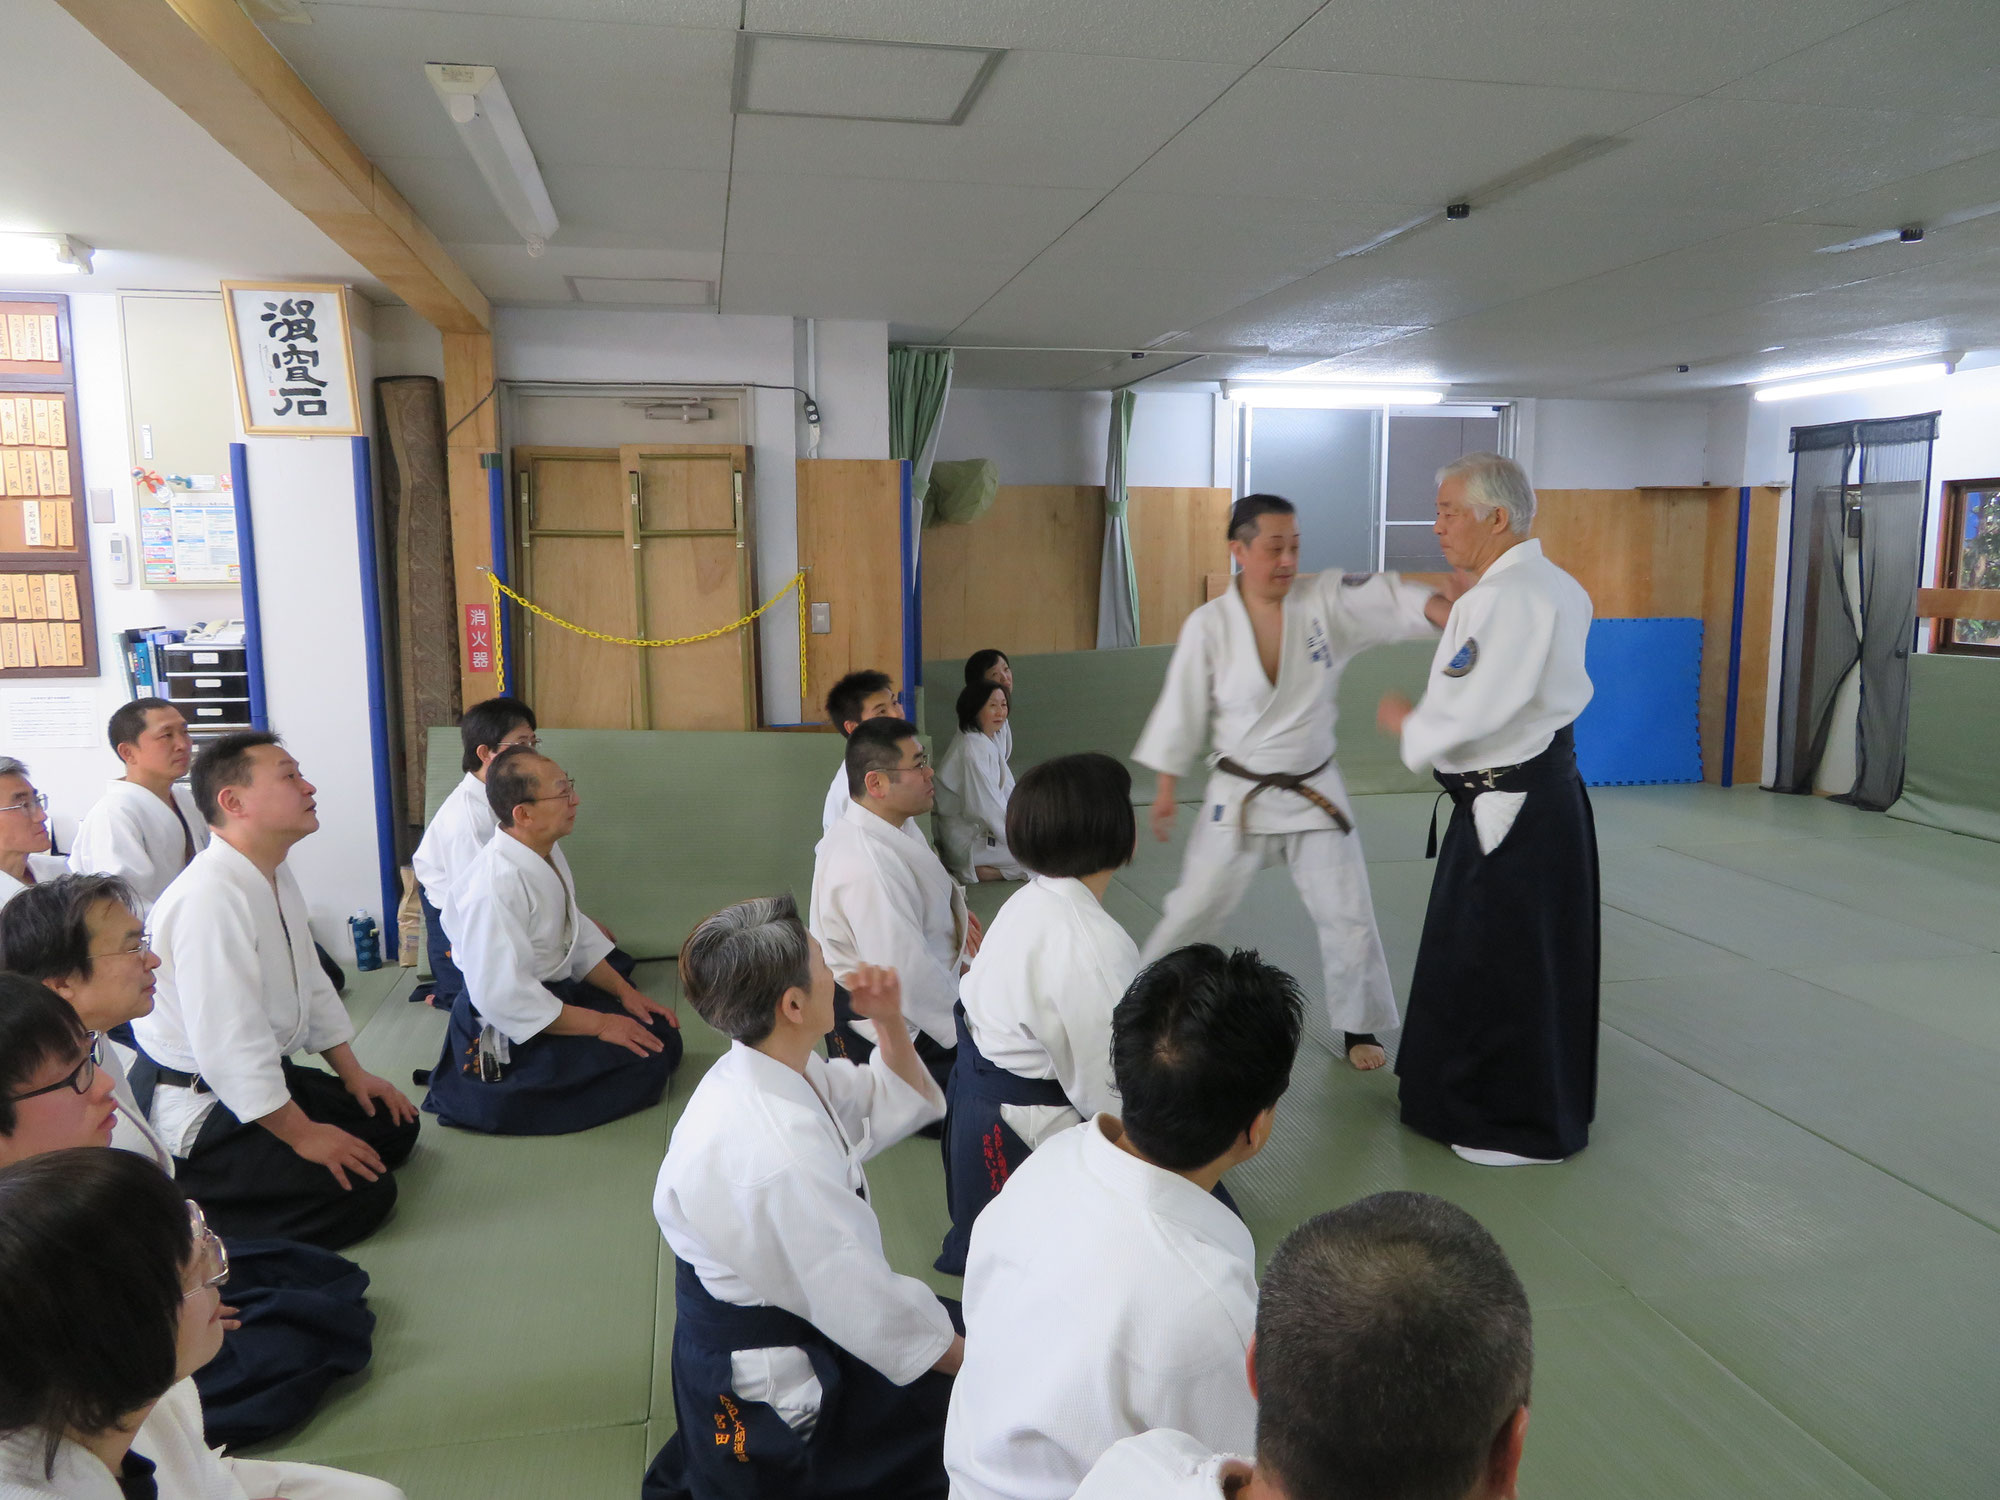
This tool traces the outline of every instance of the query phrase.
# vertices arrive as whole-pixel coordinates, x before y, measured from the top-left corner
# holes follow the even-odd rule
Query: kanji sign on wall
[[[222,287],[246,436],[354,436],[362,434],[344,286],[333,284],[223,282]]]

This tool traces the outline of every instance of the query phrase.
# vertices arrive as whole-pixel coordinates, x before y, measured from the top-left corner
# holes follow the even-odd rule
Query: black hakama
[[[671,1375],[677,1430],[655,1457],[643,1481],[641,1500],[889,1500],[944,1500],[949,1487],[942,1460],[944,1431],[952,1378],[930,1370],[900,1387],[793,1313],[771,1306],[747,1307],[721,1302],[709,1293],[688,1263],[677,1260]],[[823,1391],[818,1417],[809,1434],[801,1436],[767,1403],[742,1400],[734,1394],[730,1355],[737,1350],[792,1346],[804,1350]],[[959,1325],[957,1304],[941,1299]]]
[[[1437,774],[1454,807],[1440,851],[1396,1063],[1403,1123],[1441,1142],[1541,1159],[1565,1158],[1584,1148],[1595,1110],[1600,959],[1599,873],[1592,807],[1575,763],[1572,731],[1565,726],[1542,755],[1495,773]],[[1481,851],[1472,812],[1474,796],[1487,789],[1528,794],[1511,829],[1490,855]]]
[[[540,1034],[509,1047],[511,1056],[495,1081],[480,1078],[478,1044],[484,1023],[463,991],[452,1008],[440,1059],[433,1071],[423,1107],[448,1125],[494,1134],[545,1135],[577,1132],[615,1120],[657,1103],[684,1050],[680,1033],[662,1018],[653,1018],[648,1027],[664,1044],[663,1051],[642,1056],[593,1036]],[[544,986],[565,1003],[614,1015],[628,1014],[615,998],[583,981],[558,980]]]

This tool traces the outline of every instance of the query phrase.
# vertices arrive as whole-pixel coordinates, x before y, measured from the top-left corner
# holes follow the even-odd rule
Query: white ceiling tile
[[[491,299],[504,303],[569,302],[574,300],[566,278],[571,275],[617,278],[669,278],[714,281],[720,276],[720,254],[588,248],[554,243],[541,258],[532,258],[518,241],[507,243],[472,243],[447,241],[446,248]]]
[[[1212,101],[1240,74],[1227,65],[1016,51],[1003,58],[965,122],[958,126],[744,116],[738,119],[734,162],[740,171],[1089,187],[1107,191]]]
[[[570,165],[550,170],[548,182],[561,225],[557,238],[566,243],[590,247],[640,249],[656,247],[693,252],[721,250],[729,188],[728,173],[711,171],[646,170],[626,167]]]
[[[271,40],[370,157],[424,155],[463,160],[465,151],[422,69],[425,62],[463,62],[496,66],[545,177],[568,163],[727,171],[729,163],[729,94],[734,42],[730,33],[663,26],[579,22],[368,7],[321,6],[311,27],[273,26]]]
[[[1141,347],[1215,317],[1268,289],[1269,282],[1223,271],[1182,271],[1154,268],[1138,272],[1120,265],[1066,265],[1045,261],[1026,269],[956,331],[956,335],[974,342]]]
[[[2000,115],[2000,91],[1994,87],[2000,67],[2000,7],[1991,0],[1915,0],[1815,45],[1801,49],[1746,76],[1723,91],[1726,95],[1952,114]]]
[[[2000,202],[2000,150],[1924,173],[1920,173],[1845,199],[1824,201],[1796,216],[1799,221],[1838,227],[1821,238],[1823,244],[1842,243],[1859,233],[1890,229],[1913,223],[1933,228],[1937,217]],[[1937,230],[1937,237],[1948,238],[1959,230]]]
[[[1253,72],[1135,174],[1131,187],[1168,192],[1210,191],[1224,182],[1236,193],[1277,197],[1441,204],[1585,137],[1617,134],[1675,104],[1669,96],[1260,68]]]
[[[1255,63],[1295,29],[1325,0],[1058,0],[842,0],[836,8],[818,0],[746,0],[744,26],[749,30],[1191,60]]]
[[[729,208],[728,252],[820,255],[834,260],[933,261],[954,258],[1023,264],[1056,237],[1094,202],[1094,193],[1064,188],[812,177],[737,172],[734,177]]]
[[[739,22],[740,0],[307,0],[307,12],[315,24],[323,24],[331,14],[345,10],[458,12],[582,22],[604,22],[697,27],[733,31]],[[264,28],[275,39],[279,33],[303,29],[291,24],[277,23]]]
[[[1415,77],[1568,85],[1691,94],[1701,94],[1894,7],[1899,0],[1791,0],[1748,4],[1741,0],[1434,0],[1395,0],[1391,3],[1328,5],[1271,57],[1272,66],[1383,73]]]
[[[1332,260],[1342,249],[1364,241],[1424,210],[1425,205],[1262,198],[1220,193],[1192,195],[1147,192],[1128,187],[1114,192],[1078,223],[1046,255],[1059,263],[1217,271],[1277,280],[1308,274]]]
[[[934,260],[888,257],[852,261],[794,250],[774,252],[739,251],[732,243],[722,287],[722,310],[729,313],[891,320],[941,330],[952,327],[1008,279],[1015,265],[955,258]]]
[[[1093,387],[1131,379],[1130,360],[1113,360],[1100,355],[1013,351],[989,351],[961,348],[954,353],[953,388],[986,389],[1054,390],[1086,382]]]

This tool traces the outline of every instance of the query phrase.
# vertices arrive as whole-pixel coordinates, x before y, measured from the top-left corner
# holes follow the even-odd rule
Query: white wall
[[[1009,485],[1103,485],[1109,433],[1110,395],[1106,392],[967,389],[954,386],[947,402],[936,455],[938,459],[992,458],[999,465],[1001,483]],[[1207,391],[1148,391],[1140,390],[1134,408],[1128,484],[1143,486],[1205,486],[1214,482],[1215,396]]]
[[[377,378],[425,374],[441,381],[444,377],[442,334],[411,308],[400,303],[375,307],[372,317],[374,352]]]
[[[1519,455],[1539,489],[1619,489],[1643,486],[1701,485],[1705,476],[1710,411],[1706,402],[1561,400],[1543,399],[1521,403],[1524,417]]]

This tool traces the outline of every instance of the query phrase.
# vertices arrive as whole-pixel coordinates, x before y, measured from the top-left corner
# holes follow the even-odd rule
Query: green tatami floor
[[[1471,1167],[1397,1124],[1393,1076],[1356,1074],[1334,1055],[1318,1013],[1270,1149],[1230,1179],[1264,1254],[1301,1218],[1372,1191],[1407,1186],[1452,1197],[1490,1226],[1519,1267],[1535,1308],[1539,1367],[1522,1493],[1561,1500],[1793,1500],[1872,1496],[1935,1500],[2000,1493],[2000,846],[1811,800],[1701,786],[1595,791],[1604,873],[1604,987],[1599,1114],[1591,1148],[1564,1166],[1500,1171]],[[374,1275],[375,1362],[270,1454],[331,1462],[394,1479],[416,1500],[627,1500],[673,1421],[667,1358],[673,1316],[649,1194],[676,1112],[721,1041],[684,1011],[689,1053],[664,1107],[578,1137],[491,1140],[427,1125],[391,1222],[351,1254]],[[1430,880],[1422,853],[1429,795],[1357,798],[1377,909],[1400,995],[1414,961]],[[948,1291],[956,1284],[927,1270],[945,1225],[936,1145],[913,1139],[870,1166],[892,1260]],[[434,1060],[444,1018],[405,1002],[408,970],[359,976],[351,993],[364,1061],[401,1083]],[[1314,937],[1281,869],[1264,872],[1229,933],[1320,989]],[[1142,939],[1177,871],[1180,846],[1146,841],[1106,905]],[[647,964],[637,977],[652,994],[673,994],[672,965]],[[989,915],[1007,888],[986,887],[974,900]]]

